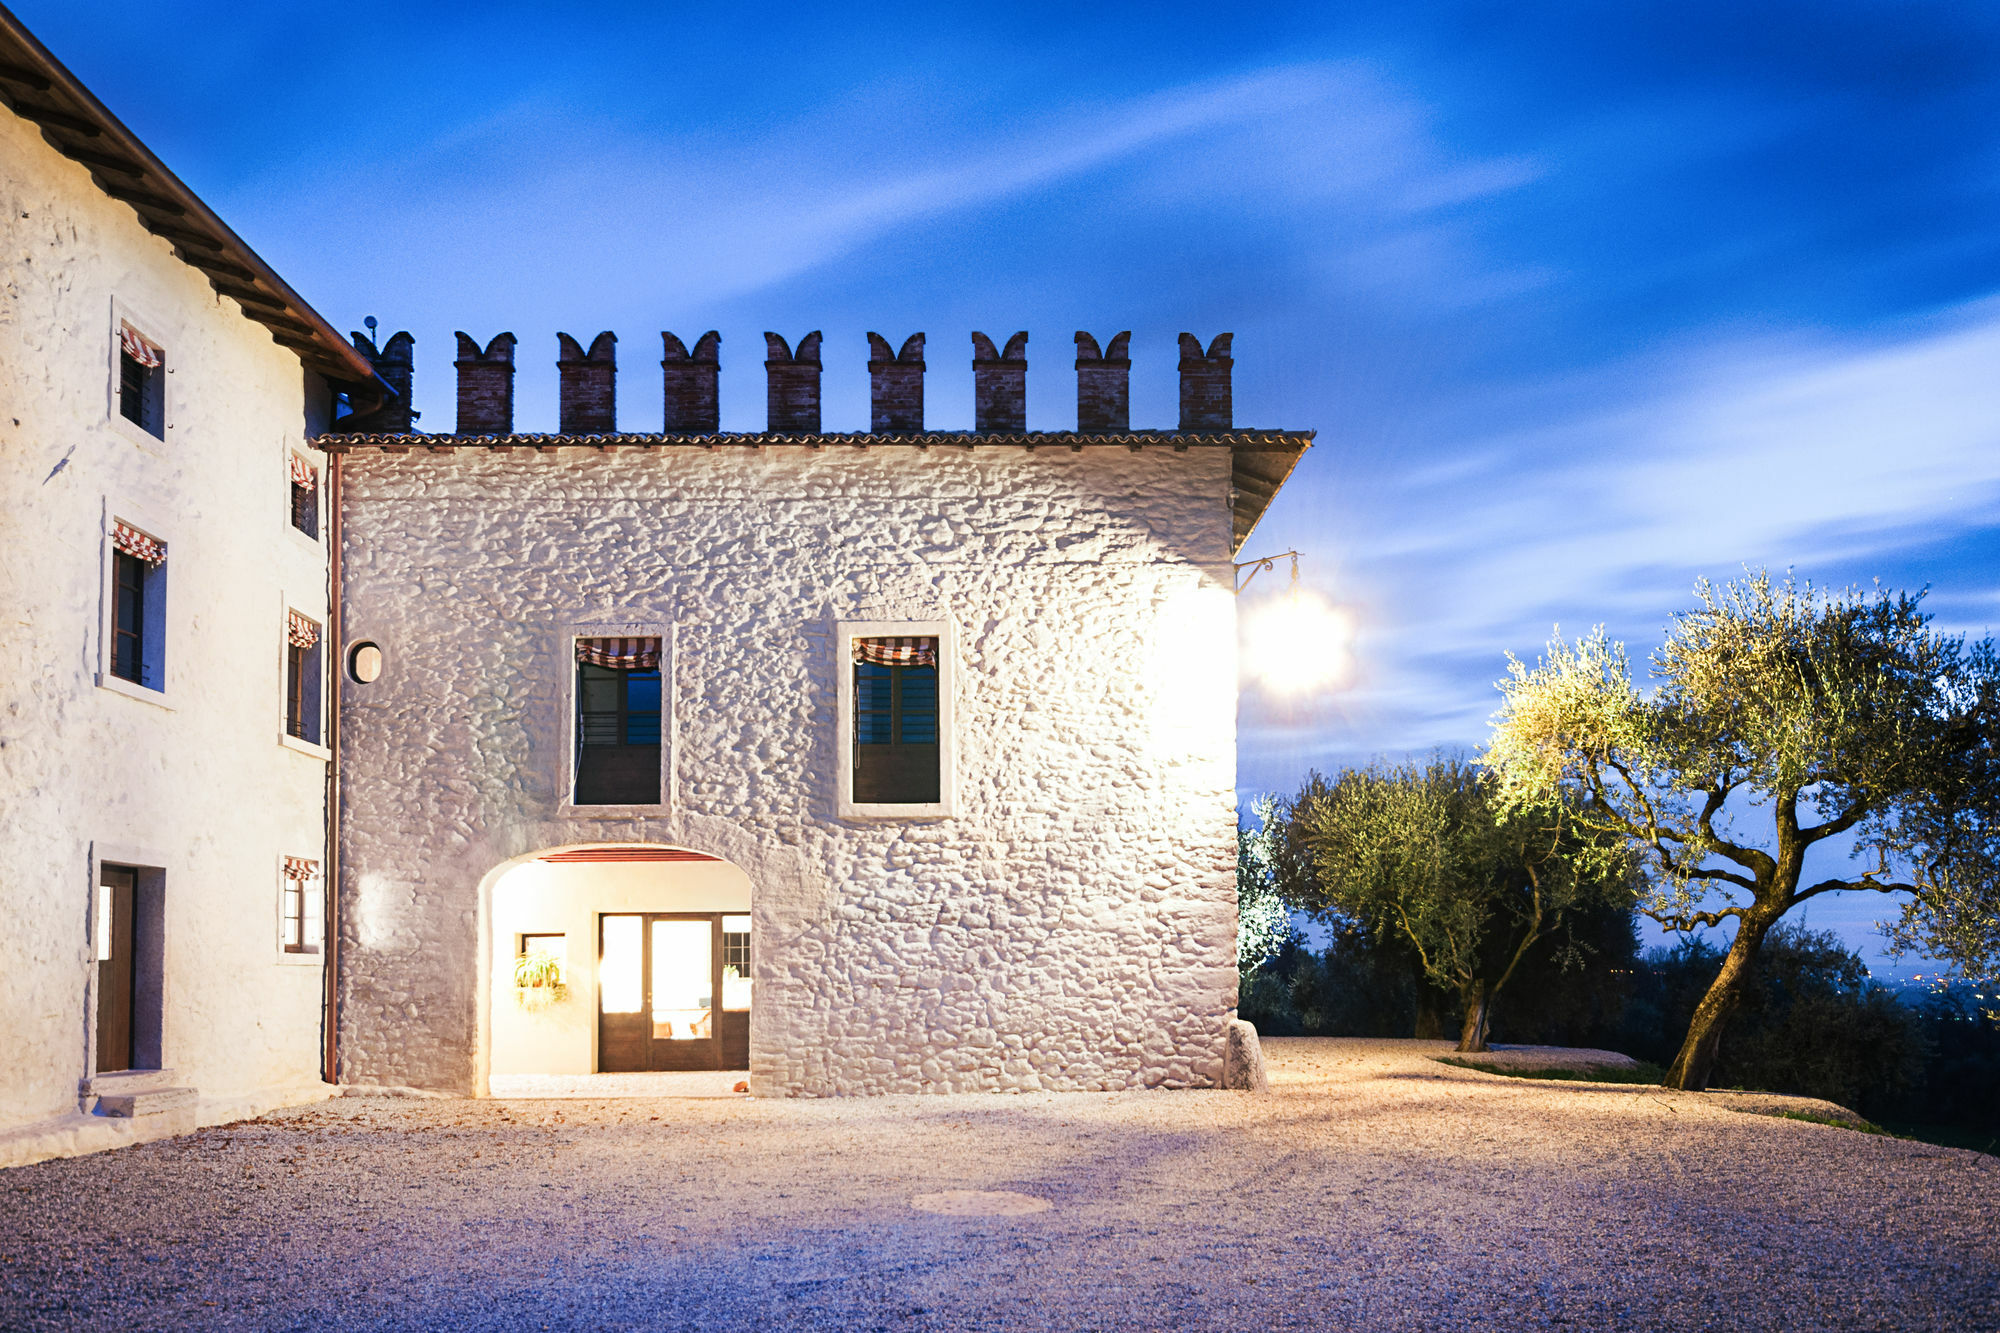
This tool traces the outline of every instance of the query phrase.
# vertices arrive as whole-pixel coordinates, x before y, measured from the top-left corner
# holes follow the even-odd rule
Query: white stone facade
[[[750,1086],[762,1095],[1217,1086],[1235,1000],[1234,629],[1230,454],[1227,448],[692,447],[665,442],[650,447],[431,451],[358,448],[342,456],[344,643],[379,642],[387,665],[377,682],[342,686],[340,1051],[342,1080],[482,1092],[489,1065],[494,930],[487,897],[501,867],[538,849],[610,842],[668,843],[723,857],[749,875],[755,934]],[[848,622],[944,622],[951,630],[943,674],[955,705],[951,813],[918,817],[841,815],[837,627]],[[662,808],[602,815],[566,808],[573,631],[587,625],[667,627],[668,783]]]
[[[159,1046],[153,1057],[209,1106],[259,1105],[319,1088],[323,972],[320,957],[285,956],[278,944],[281,857],[325,858],[325,757],[282,741],[284,627],[287,607],[326,620],[327,549],[289,526],[287,456],[295,451],[324,466],[306,441],[325,425],[327,388],[117,201],[13,112],[0,109],[0,550],[0,921],[0,1134],[91,1110],[94,1097],[95,886],[102,863],[141,867],[158,893]],[[108,671],[109,523],[126,520],[166,543],[164,690],[128,684]],[[118,324],[127,319],[167,351],[164,438],[141,432],[116,411]]]

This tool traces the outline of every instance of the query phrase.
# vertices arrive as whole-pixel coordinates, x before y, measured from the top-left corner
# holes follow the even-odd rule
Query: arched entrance
[[[717,857],[681,846],[614,844],[547,849],[507,866],[488,885],[488,964],[488,1079],[539,1076],[747,1070],[751,998],[751,881],[741,868]]]

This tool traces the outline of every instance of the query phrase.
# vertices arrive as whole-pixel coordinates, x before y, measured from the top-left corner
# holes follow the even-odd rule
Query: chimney
[[[363,414],[353,414],[342,420],[339,428],[345,432],[409,433],[418,414],[411,410],[413,363],[413,337],[405,330],[391,336],[379,353],[371,337],[359,332],[352,333],[353,346],[368,359],[379,377],[390,386],[395,396],[385,401],[373,411]]]
[[[820,377],[822,368],[820,358],[821,332],[815,331],[801,338],[795,354],[780,335],[767,331],[767,432],[816,435],[821,431]]]
[[[1185,432],[1227,431],[1232,425],[1231,371],[1233,366],[1231,347],[1233,333],[1221,333],[1214,338],[1205,354],[1198,339],[1184,331],[1178,338],[1181,350],[1180,373],[1180,431]]]
[[[924,333],[911,334],[898,353],[892,355],[887,341],[878,334],[871,332],[867,335],[871,350],[869,365],[871,384],[871,430],[875,433],[921,433],[924,427],[923,416]]]
[[[505,435],[513,433],[513,357],[516,338],[508,331],[494,337],[483,352],[472,338],[463,332],[457,332],[458,357],[456,363],[458,378],[457,435]]]
[[[1129,395],[1129,331],[1121,332],[1111,339],[1107,352],[1101,354],[1097,341],[1088,332],[1078,331],[1075,336],[1077,348],[1077,431],[1086,434],[1120,434],[1130,430]]]
[[[607,331],[596,336],[587,352],[569,335],[559,332],[559,432],[563,434],[603,434],[615,431],[615,334]]]
[[[718,384],[720,334],[712,329],[697,341],[692,355],[674,334],[663,331],[664,434],[713,434],[719,429]]]
[[[1026,430],[1025,385],[1027,332],[1022,330],[1009,339],[1003,351],[996,353],[993,342],[982,333],[975,332],[971,335],[975,351],[973,366],[975,385],[975,429],[980,432],[1017,433]]]

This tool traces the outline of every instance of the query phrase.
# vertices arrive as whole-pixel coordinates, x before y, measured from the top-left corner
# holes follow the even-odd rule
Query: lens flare
[[[1270,600],[1245,618],[1242,661],[1244,671],[1274,693],[1292,695],[1340,684],[1350,672],[1353,623],[1349,611],[1330,606],[1311,593],[1297,587]]]

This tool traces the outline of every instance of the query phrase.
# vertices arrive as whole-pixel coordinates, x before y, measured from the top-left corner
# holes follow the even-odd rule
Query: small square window
[[[320,625],[298,611],[289,611],[286,640],[286,734],[313,745],[321,744],[322,711],[321,702],[323,645]]]
[[[311,463],[296,453],[288,454],[289,462],[289,519],[292,527],[305,536],[317,541],[319,533],[319,472]]]
[[[108,665],[111,675],[148,689],[165,690],[164,657],[167,544],[119,519],[112,524],[112,573]]]
[[[156,438],[164,438],[166,364],[164,349],[141,334],[129,322],[120,322],[118,407],[122,416]]]
[[[319,862],[307,858],[285,857],[281,890],[281,949],[288,954],[318,955],[321,951],[324,933],[324,899]]]

